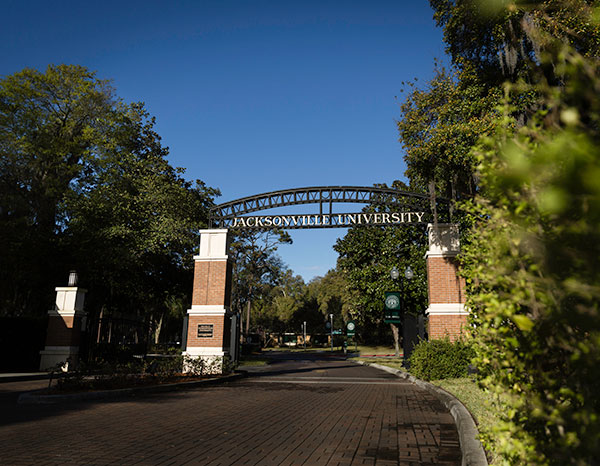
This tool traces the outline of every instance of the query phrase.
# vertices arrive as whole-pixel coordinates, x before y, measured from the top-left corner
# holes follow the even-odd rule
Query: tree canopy
[[[52,302],[52,290],[66,281],[68,269],[77,269],[81,284],[88,289],[88,309],[103,306],[144,315],[155,315],[166,311],[165,302],[176,296],[185,301],[191,287],[191,267],[188,258],[195,246],[197,230],[207,224],[208,210],[218,192],[199,181],[193,183],[183,179],[183,170],[171,167],[167,159],[168,153],[154,129],[155,121],[140,103],[128,104],[119,99],[108,81],[97,79],[94,73],[81,66],[51,64],[44,73],[29,68],[0,80],[0,198],[1,234],[5,242],[1,252],[0,307],[2,313],[12,315],[43,314]]]

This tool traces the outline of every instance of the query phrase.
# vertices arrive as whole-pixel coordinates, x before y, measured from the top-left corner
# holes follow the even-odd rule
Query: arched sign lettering
[[[433,222],[430,199],[427,195],[408,192],[390,188],[339,186],[317,187],[299,188],[270,192],[243,198],[218,205],[211,209],[211,228],[280,229],[327,228],[344,228],[360,225],[383,225],[424,224]],[[319,207],[314,213],[304,214],[252,215],[256,212],[287,206],[313,204]],[[374,207],[373,211],[349,212],[334,212],[333,204],[367,204]],[[439,214],[447,216],[449,202],[444,199],[436,199],[436,208]]]

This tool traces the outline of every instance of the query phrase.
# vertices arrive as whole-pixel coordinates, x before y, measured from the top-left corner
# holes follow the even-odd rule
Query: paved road
[[[281,360],[260,370],[255,376],[225,385],[201,388],[187,391],[111,401],[42,406],[17,406],[14,401],[14,392],[19,386],[0,385],[0,465],[37,464],[93,464],[302,465],[460,465],[460,452],[457,432],[451,416],[437,399],[406,381],[369,367],[358,366],[347,361],[324,358],[309,360]]]

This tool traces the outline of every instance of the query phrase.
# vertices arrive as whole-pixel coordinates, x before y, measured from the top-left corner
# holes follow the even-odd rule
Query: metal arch
[[[210,212],[211,227],[224,227],[225,220],[253,212],[292,205],[319,204],[320,213],[323,214],[323,206],[328,204],[328,210],[331,215],[333,203],[360,203],[378,205],[391,205],[406,208],[424,207],[429,209],[429,196],[390,188],[346,186],[322,186],[318,187],[295,188],[264,193],[239,199],[214,206]],[[443,204],[447,204],[448,200],[439,197],[437,201]]]

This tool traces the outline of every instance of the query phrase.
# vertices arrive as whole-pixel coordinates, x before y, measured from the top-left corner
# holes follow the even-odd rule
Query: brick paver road
[[[450,414],[436,398],[408,382],[377,370],[341,360],[312,360],[280,361],[265,368],[259,375],[228,384],[173,393],[110,401],[41,406],[17,406],[11,396],[0,396],[0,465],[36,464],[95,464],[302,465],[460,465],[460,452],[456,427]]]

